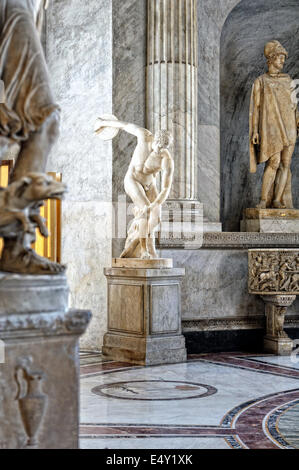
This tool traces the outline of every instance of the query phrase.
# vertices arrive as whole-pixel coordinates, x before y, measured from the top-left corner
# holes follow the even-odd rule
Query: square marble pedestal
[[[186,355],[185,340],[181,332],[181,305],[180,282],[185,273],[183,268],[172,268],[172,260],[163,259],[157,260],[115,259],[112,264],[113,267],[104,270],[108,283],[108,331],[104,337],[103,354],[115,360],[128,362],[143,365],[151,365],[167,363],[176,363],[186,361]]]
[[[299,232],[299,210],[291,209],[260,209],[254,208],[252,209],[245,209],[243,215],[243,219],[241,222],[241,231],[246,232],[277,233],[295,233]]]

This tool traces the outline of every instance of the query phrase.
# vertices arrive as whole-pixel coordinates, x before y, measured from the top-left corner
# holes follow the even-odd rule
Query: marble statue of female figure
[[[297,136],[297,129],[299,125],[299,118],[296,104],[292,99],[292,80],[290,76],[282,72],[288,53],[278,41],[271,41],[266,44],[264,52],[268,63],[269,72],[256,79],[252,92],[250,112],[250,171],[255,174],[258,163],[266,163],[263,179],[261,199],[257,207],[261,209],[272,208],[292,208],[291,178],[290,166],[295,147]]]
[[[172,142],[172,136],[169,131],[163,130],[159,131],[154,135],[149,131],[136,125],[123,122],[116,120],[106,120],[100,118],[97,122],[97,132],[101,137],[101,132],[107,127],[125,131],[137,137],[137,144],[124,180],[124,186],[127,194],[133,202],[134,206],[134,219],[129,229],[125,247],[121,257],[129,258],[153,259],[158,257],[155,247],[155,232],[160,222],[162,204],[166,201],[171,188],[173,177],[174,165],[172,157],[168,149]],[[161,190],[158,191],[156,183],[156,176],[161,172],[162,177]]]
[[[18,157],[11,176],[10,183],[18,180],[32,172],[45,172],[49,153],[58,135],[59,121],[59,108],[55,102],[51,90],[47,67],[40,39],[43,13],[48,4],[48,0],[1,0],[0,5],[0,79],[4,82],[5,92],[5,102],[0,104],[0,160],[7,156],[11,148],[18,148]],[[5,239],[0,268],[6,271],[33,273],[55,273],[63,270],[60,266],[36,255],[30,248],[31,241],[21,233],[14,238]]]

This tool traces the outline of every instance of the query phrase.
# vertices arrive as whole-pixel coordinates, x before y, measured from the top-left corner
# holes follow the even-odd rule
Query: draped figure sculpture
[[[268,72],[257,78],[253,86],[250,108],[250,172],[255,174],[258,164],[266,162],[262,185],[261,198],[257,208],[261,209],[272,208],[278,209],[293,208],[291,182],[291,173],[290,166],[295,147],[299,124],[299,116],[296,101],[292,97],[293,90],[291,76],[282,72],[288,53],[278,41],[274,40],[265,44],[264,53],[268,63]]]
[[[35,175],[45,173],[48,156],[52,147],[58,136],[59,120],[59,107],[55,102],[51,91],[47,67],[40,39],[44,9],[48,7],[48,0],[1,0],[0,9],[0,78],[4,84],[5,96],[5,101],[0,104],[0,160],[10,154],[11,149],[17,147],[18,151],[17,161],[10,176],[10,183],[14,184],[24,178],[24,184],[30,180],[25,178],[27,174]],[[13,272],[37,274],[53,274],[63,271],[64,267],[37,255],[30,247],[35,238],[33,227],[38,211],[39,202],[35,207],[31,202],[29,218],[32,225],[31,230],[25,232],[20,224],[10,231],[9,236],[4,237],[4,247],[0,264],[0,269]],[[53,184],[46,178],[34,177],[35,184]],[[56,188],[52,197],[60,197],[65,188]],[[37,192],[46,194],[47,190]]]
[[[159,131],[154,135],[148,130],[133,124],[118,121],[114,116],[110,116],[110,119],[102,118],[98,118],[96,133],[106,140],[115,136],[119,130],[123,130],[137,138],[137,144],[124,180],[124,186],[126,193],[131,199],[134,205],[134,218],[128,230],[128,235],[126,241],[125,248],[121,255],[122,258],[130,258],[153,259],[158,258],[155,246],[155,233],[159,225],[161,218],[161,207],[168,197],[171,187],[173,178],[174,164],[172,157],[168,149],[171,144],[173,139],[171,133],[165,130]],[[161,187],[160,192],[157,188],[156,181],[156,176],[161,172]],[[107,128],[111,128],[110,133],[106,134]]]

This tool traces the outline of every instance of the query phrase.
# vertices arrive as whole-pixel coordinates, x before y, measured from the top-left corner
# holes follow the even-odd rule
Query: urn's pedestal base
[[[144,268],[140,262],[138,268],[133,266],[135,262],[129,259],[121,259],[122,267],[116,267],[108,268],[104,271],[108,281],[108,331],[104,337],[103,354],[115,360],[144,365],[185,362],[186,358],[185,340],[181,332],[181,309],[180,282],[185,273],[185,269],[171,268],[147,267],[148,260],[144,260]],[[113,261],[114,266],[117,261]]]
[[[255,208],[251,209],[245,209],[243,215],[243,219],[241,222],[241,231],[244,232],[276,233],[299,233],[299,210],[293,209],[260,209]]]
[[[293,341],[288,336],[284,330],[285,315],[288,307],[292,305],[296,298],[296,295],[289,295],[274,294],[270,295],[263,295],[262,298],[265,303],[266,325],[266,335],[264,338],[264,346],[265,352],[267,352],[279,355],[290,355],[293,348]]]
[[[266,335],[264,339],[264,348],[265,352],[275,354],[280,356],[289,355],[291,354],[293,347],[293,341],[289,338],[277,338],[269,336]]]
[[[65,275],[47,276],[20,275],[0,272],[0,444],[0,448],[9,449],[35,448],[42,449],[71,449],[78,448],[79,404],[79,368],[78,345],[79,337],[85,330],[90,318],[90,313],[85,311],[68,310],[68,287]]]

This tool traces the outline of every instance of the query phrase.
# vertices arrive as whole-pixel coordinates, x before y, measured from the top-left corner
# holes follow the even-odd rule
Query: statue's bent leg
[[[258,203],[257,208],[265,209],[266,207],[268,196],[272,186],[274,183],[279,166],[280,165],[281,155],[282,154],[278,153],[274,155],[267,161],[266,166],[264,173],[262,187],[261,200],[259,204]]]
[[[286,206],[282,202],[283,197],[285,192],[288,181],[292,156],[294,152],[295,146],[293,145],[283,149],[281,157],[280,172],[280,176],[279,181],[275,189],[275,199],[273,202],[273,206],[277,208],[283,208]]]
[[[155,233],[161,219],[161,207],[157,205],[157,206],[152,209],[149,217],[149,221],[148,228],[149,234],[147,242],[147,246],[149,254],[150,254],[151,258],[158,258],[158,255],[156,251],[155,244]],[[155,201],[158,195],[158,191],[154,182],[153,183],[150,188],[146,193],[147,196],[151,203]]]
[[[140,257],[145,259],[150,258],[148,251],[147,243],[148,235],[148,228],[149,216],[146,209],[150,204],[150,202],[145,193],[143,186],[137,181],[132,177],[130,176],[125,178],[125,190],[128,195],[131,199],[135,207],[137,207],[141,211],[143,211],[143,214],[138,216],[138,224],[139,230],[137,235],[139,240],[141,252]],[[124,251],[120,257],[129,257]]]

